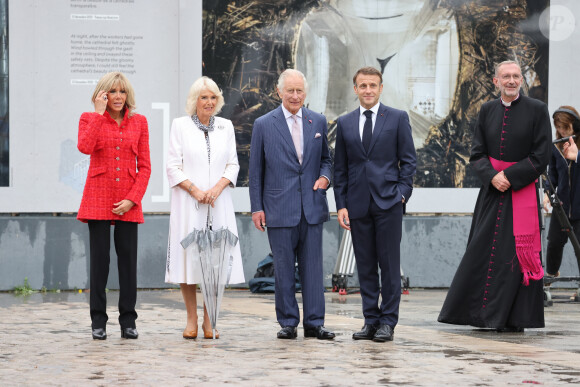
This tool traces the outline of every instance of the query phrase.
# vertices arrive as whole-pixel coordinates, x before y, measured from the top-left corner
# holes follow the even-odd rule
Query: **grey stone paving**
[[[351,335],[363,325],[360,307],[360,295],[339,296],[332,293],[326,294],[327,312],[326,326],[338,334],[333,342],[302,338],[302,328],[296,341],[277,340],[273,295],[252,295],[246,290],[228,290],[224,298],[219,325],[220,340],[185,340],[180,337],[186,320],[180,292],[175,290],[139,291],[138,340],[121,340],[116,318],[117,292],[109,292],[109,310],[108,339],[104,342],[91,340],[87,293],[34,294],[26,297],[0,292],[0,386],[38,385],[144,385],[195,386],[231,385],[270,386],[431,385],[490,386],[539,384],[548,385],[580,384],[580,303],[558,302],[546,309],[546,329],[529,329],[522,333],[502,334],[488,330],[439,324],[436,318],[446,293],[442,290],[411,290],[410,295],[403,295],[400,323],[395,332],[395,342],[379,343],[352,340]]]

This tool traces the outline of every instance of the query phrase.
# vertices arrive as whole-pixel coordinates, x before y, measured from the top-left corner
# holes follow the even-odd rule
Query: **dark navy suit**
[[[412,193],[412,183],[416,168],[416,157],[408,115],[403,111],[380,104],[376,117],[371,142],[367,153],[363,147],[359,130],[360,108],[338,119],[335,156],[334,189],[337,211],[345,207],[348,211],[362,299],[365,323],[370,325],[387,324],[394,328],[397,323],[401,289],[400,274],[400,243],[402,230],[403,196],[407,203]],[[378,305],[379,293],[382,297],[382,303]],[[381,271],[379,284],[379,267]]]
[[[323,325],[325,310],[322,265],[322,223],[329,220],[329,212],[325,189],[319,189],[314,192],[313,187],[319,176],[331,177],[331,160],[328,147],[327,134],[327,122],[325,117],[302,107],[303,147],[303,162],[300,164],[282,108],[278,108],[255,120],[252,134],[249,170],[249,187],[252,213],[264,211],[266,220],[269,240],[274,259],[275,277],[275,295],[277,319],[281,326],[297,326],[300,320],[299,311],[295,295],[295,263],[297,258],[303,297],[303,327],[315,327]]]

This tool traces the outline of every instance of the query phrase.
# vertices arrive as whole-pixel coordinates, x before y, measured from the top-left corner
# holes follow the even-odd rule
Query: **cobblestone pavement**
[[[227,290],[218,325],[220,340],[185,340],[181,337],[185,322],[185,312],[179,290],[140,291],[138,295],[138,340],[121,340],[117,320],[117,292],[108,293],[109,309],[108,340],[95,342],[91,338],[87,293],[39,293],[28,296],[0,293],[0,386],[38,385],[196,385],[206,386],[221,385],[338,386],[361,385],[408,385],[427,386],[449,384],[460,386],[493,386],[535,384],[549,385],[580,384],[580,303],[558,302],[546,309],[546,329],[529,329],[522,333],[499,333],[489,330],[441,324],[435,322],[446,292],[442,290],[411,290],[409,295],[403,295],[399,324],[396,329],[394,342],[380,343],[352,340],[351,335],[363,325],[359,294],[340,296],[334,293],[326,293],[327,316],[325,325],[337,333],[335,341],[322,341],[304,338],[300,328],[298,340],[277,340],[273,295],[254,295],[245,290]]]

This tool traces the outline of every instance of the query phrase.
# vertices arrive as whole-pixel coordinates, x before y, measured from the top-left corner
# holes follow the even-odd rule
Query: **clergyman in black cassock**
[[[535,276],[528,278],[523,276],[514,235],[514,194],[532,184],[535,189],[535,182],[546,168],[551,154],[551,127],[548,109],[543,102],[519,94],[522,78],[520,66],[510,60],[497,65],[494,82],[501,92],[501,97],[483,104],[480,111],[474,134],[470,164],[482,181],[473,216],[467,247],[453,280],[439,316],[438,322],[521,332],[525,328],[544,328],[542,267],[538,250]],[[511,165],[499,173],[492,164],[492,158]],[[538,210],[539,202],[536,189],[532,199],[532,207]],[[538,222],[538,217],[530,217],[526,222]],[[539,226],[536,241],[539,245]]]

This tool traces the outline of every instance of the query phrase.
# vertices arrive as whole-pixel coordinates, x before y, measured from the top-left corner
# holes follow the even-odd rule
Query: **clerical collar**
[[[511,106],[511,104],[518,100],[520,96],[520,94],[518,94],[516,98],[510,102],[505,102],[501,97],[500,95],[500,98],[501,102],[504,106],[509,107]]]

